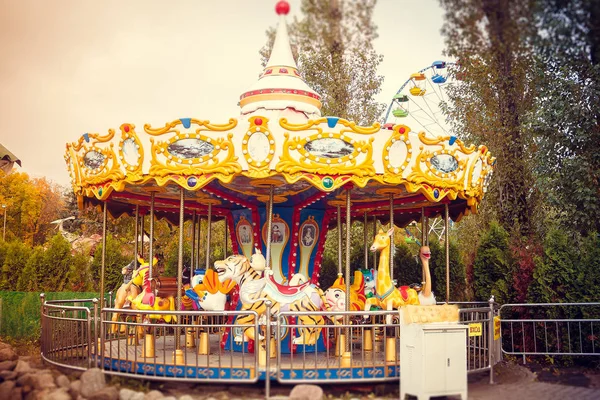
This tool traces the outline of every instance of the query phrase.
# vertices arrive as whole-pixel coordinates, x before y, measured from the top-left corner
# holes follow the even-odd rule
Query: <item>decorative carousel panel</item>
[[[384,179],[388,182],[393,183],[397,183],[401,181],[401,176],[403,172],[408,166],[411,160],[412,152],[412,147],[409,136],[410,128],[404,125],[398,125],[393,127],[393,133],[386,143],[382,154],[384,169]]]
[[[275,140],[268,126],[269,119],[265,117],[254,116],[249,119],[250,126],[242,140],[242,153],[248,164],[249,170],[245,175],[255,178],[263,178],[272,175],[269,167],[275,153]]]
[[[253,253],[254,241],[252,224],[242,215],[236,226],[236,234],[237,240],[241,248],[244,255],[247,259],[250,259]]]
[[[164,128],[154,129],[148,125],[144,126],[145,131],[152,136],[171,135],[169,139],[164,141],[155,141],[150,139],[152,151],[151,167],[149,173],[156,178],[159,184],[163,184],[165,179],[174,180],[168,177],[174,173],[181,176],[193,176],[197,177],[195,186],[188,185],[187,179],[175,179],[174,181],[191,190],[199,189],[209,181],[204,178],[202,183],[198,180],[199,176],[214,175],[210,180],[217,178],[228,183],[234,175],[242,171],[234,152],[234,146],[232,140],[233,134],[229,133],[224,137],[216,134],[233,129],[237,124],[237,120],[231,119],[228,124],[216,125],[208,122],[184,118],[166,124]],[[195,131],[182,132],[177,128],[181,126],[185,129],[191,129],[192,125],[196,127]]]
[[[300,242],[300,262],[299,273],[303,274],[305,277],[309,277],[308,270],[311,255],[318,241],[319,235],[319,227],[313,216],[309,216],[307,220],[301,225],[299,230],[300,234],[299,240]]]
[[[121,164],[125,167],[127,174],[126,178],[128,182],[134,182],[142,179],[143,175],[142,168],[144,157],[143,147],[135,131],[135,126],[132,124],[122,124],[120,128],[121,130],[121,138],[119,144],[119,155],[121,160]]]
[[[71,170],[73,179],[77,179],[77,187],[81,188],[86,195],[95,196],[100,199],[106,198],[113,189],[122,190],[122,180],[124,176],[116,156],[113,143],[109,143],[114,136],[114,130],[109,130],[108,135],[102,136],[98,134],[84,134],[77,143],[73,143],[68,146],[67,153],[67,159],[72,165]]]
[[[374,176],[375,171],[372,155],[373,151],[372,144],[375,138],[371,137],[368,141],[356,140],[344,132],[370,134],[371,131],[348,123],[344,120],[336,119],[332,124],[331,117],[315,121],[310,121],[305,124],[290,124],[284,117],[280,121],[280,125],[285,129],[305,134],[291,138],[289,132],[284,134],[285,139],[280,160],[276,167],[276,171],[288,174],[294,174],[299,172],[312,173],[317,173],[321,175],[344,175],[348,174],[360,178]],[[335,127],[338,122],[344,121],[340,126],[340,132],[325,132],[319,124],[328,121],[328,127]],[[345,123],[352,129],[343,129]],[[309,135],[313,131],[317,132]]]
[[[281,218],[278,214],[274,214],[272,222],[271,243],[271,267],[275,280],[280,283],[284,283],[287,279],[283,271],[282,259],[285,248],[290,236],[290,230],[286,221]],[[268,239],[268,220],[263,226],[262,231],[262,235],[264,243],[267,243]]]

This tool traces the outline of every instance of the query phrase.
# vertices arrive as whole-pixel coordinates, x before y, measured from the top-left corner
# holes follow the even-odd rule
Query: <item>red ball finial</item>
[[[289,3],[287,1],[283,0],[280,0],[276,5],[275,9],[277,14],[280,15],[286,15],[289,13],[290,7]]]

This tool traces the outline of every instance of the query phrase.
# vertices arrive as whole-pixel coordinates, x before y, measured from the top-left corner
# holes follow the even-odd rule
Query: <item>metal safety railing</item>
[[[264,379],[266,394],[270,392],[270,379],[283,383],[370,382],[396,380],[400,375],[400,325],[398,311],[352,312],[282,312],[272,318],[270,306],[262,317],[253,311],[147,311],[106,308],[100,311],[96,299],[42,301],[42,355],[45,360],[56,365],[80,370],[100,366],[109,374],[141,377],[145,379],[251,383]],[[495,339],[497,328],[494,324],[499,311],[493,299],[486,303],[461,303],[459,313],[460,323],[468,325],[473,334],[466,339],[468,373],[488,371],[492,380],[494,363],[500,359],[499,341]],[[251,342],[242,340],[247,335],[259,339]]]
[[[526,362],[526,356],[538,355],[551,356],[600,356],[600,303],[522,303],[518,304],[506,304],[500,307],[500,313],[502,329],[502,352],[506,354],[523,356],[523,361]]]

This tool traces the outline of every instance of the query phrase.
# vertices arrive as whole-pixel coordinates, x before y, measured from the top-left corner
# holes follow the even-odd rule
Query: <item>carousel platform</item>
[[[239,352],[223,350],[220,345],[220,334],[209,334],[206,354],[198,354],[198,347],[186,347],[186,336],[181,334],[179,359],[175,361],[176,347],[174,335],[155,338],[154,357],[144,357],[145,351],[142,339],[138,345],[131,344],[131,339],[124,338],[105,340],[104,357],[95,354],[91,356],[108,371],[148,376],[150,378],[177,378],[205,380],[231,380],[252,382],[265,379],[267,375],[265,359],[260,360],[256,352]],[[291,354],[277,354],[273,351],[269,367],[271,379],[281,381],[314,380],[330,380],[362,379],[367,380],[398,379],[400,370],[398,362],[386,362],[385,353],[381,342],[375,342],[374,350],[367,351],[353,345],[348,367],[341,367],[342,357],[336,356],[334,348],[324,351],[303,351],[303,346],[298,346],[296,352]]]

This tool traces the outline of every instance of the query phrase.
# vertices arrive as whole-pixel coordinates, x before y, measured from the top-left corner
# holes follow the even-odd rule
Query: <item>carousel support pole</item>
[[[154,216],[155,196],[155,192],[151,192],[150,214],[149,219],[150,217],[150,235],[149,242],[150,240],[149,247],[149,262],[148,279],[151,280],[153,276],[154,268],[153,257],[154,259],[154,248],[153,250],[154,244]]]
[[[351,331],[349,327],[350,322],[349,318],[350,304],[350,263],[351,241],[350,243],[351,235],[351,188],[346,189],[346,234],[345,253],[346,257],[345,272],[345,286],[346,294],[345,308],[346,314],[343,322],[346,324],[345,333],[346,336],[345,351],[342,357],[343,365],[350,364],[351,350],[351,342],[352,340]]]
[[[183,271],[183,254],[184,232],[184,189],[180,188],[179,222],[179,232],[178,255],[177,287],[176,306],[176,312],[181,310],[182,295],[181,297]],[[177,326],[175,329],[175,351],[173,357],[174,364],[182,365],[184,363],[183,352],[181,349],[181,327],[179,326],[181,322],[181,318],[179,314],[177,314],[176,319]]]
[[[228,228],[227,219],[225,218],[223,222],[224,222],[224,229],[225,235],[224,248],[223,255],[224,253],[224,258],[227,258],[228,246]]]
[[[337,223],[338,245],[338,278],[343,277],[342,268],[343,260],[342,251],[343,237],[341,217],[341,207],[338,203],[337,208]],[[345,336],[344,331],[340,330],[336,332],[337,336],[337,341],[335,355],[341,357],[345,350]]]
[[[372,223],[373,221],[372,229],[373,227],[372,235],[373,239],[376,235],[377,233],[377,220],[376,216],[373,216],[373,218]],[[377,265],[377,252],[372,252],[373,260],[372,264],[375,269]]]
[[[445,205],[445,241],[446,263],[446,302],[449,303],[450,293],[450,268],[449,245],[449,207],[447,202]]]
[[[425,242],[425,234],[427,227],[426,229],[425,222],[425,209],[426,208],[422,207],[421,212],[421,243],[424,244]]]
[[[363,230],[364,252],[364,269],[369,269],[368,260],[369,262],[368,251],[368,236],[367,232],[368,222],[367,212],[365,210],[364,215]]]
[[[271,250],[272,230],[273,208],[274,186],[270,185],[268,206],[267,213],[267,234],[266,267],[271,269]]]
[[[100,310],[104,309],[105,298],[104,300],[105,292],[105,276],[106,254],[106,241],[107,219],[107,203],[108,202],[104,201],[103,206],[103,217],[102,240],[101,267],[100,297]]]
[[[206,251],[205,268],[208,269],[209,267],[210,262],[211,240],[211,234],[212,228],[211,230],[212,220],[212,205],[209,201],[208,207],[207,224],[206,247]]]
[[[394,278],[394,264],[395,246],[395,242],[394,240],[395,234],[393,230],[390,239],[390,275],[393,285],[396,286],[396,281]],[[393,194],[390,194],[390,229],[395,228],[394,221],[394,199]]]
[[[141,259],[142,258],[144,257],[144,247],[145,227],[145,216],[143,213],[140,219],[141,235],[141,240],[140,238],[141,244],[141,250],[139,251]],[[137,258],[137,253],[136,256]]]
[[[191,288],[191,283],[193,276],[194,278],[195,270],[195,255],[196,233],[196,211],[194,210],[192,214],[192,226],[191,228],[192,232],[191,239],[190,272],[190,286]]]
[[[198,216],[197,227],[197,239],[196,250],[196,254],[195,261],[196,259],[196,264],[195,268],[198,269],[200,265],[200,259],[201,239],[201,225],[202,227],[201,220],[201,216]]]
[[[139,228],[139,205],[136,205],[135,212],[135,222],[134,233],[135,237],[134,246],[134,265],[136,268],[133,269],[137,269],[138,264],[137,259],[139,248],[138,244]]]
[[[429,246],[429,218],[426,214],[424,217],[425,228],[424,232],[425,232],[424,238],[425,236],[423,244],[427,246]]]
[[[368,232],[367,234],[368,226],[368,218],[366,210],[364,213],[363,231],[364,251],[364,269],[369,270],[368,243]],[[373,332],[371,328],[364,329],[363,342],[363,349],[366,351],[370,351],[373,349],[372,340],[373,336]]]

